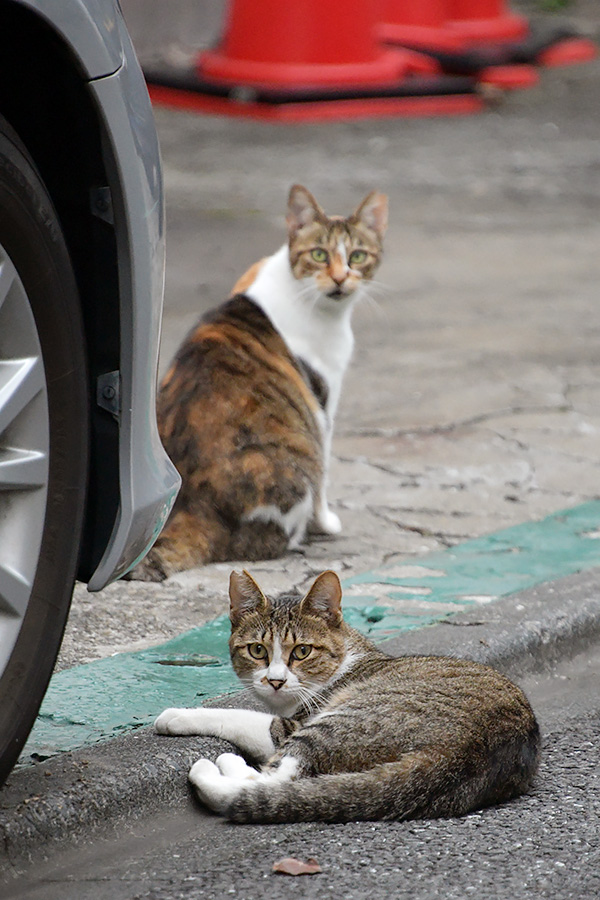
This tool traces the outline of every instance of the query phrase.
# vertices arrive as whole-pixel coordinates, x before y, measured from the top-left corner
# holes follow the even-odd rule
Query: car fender
[[[161,446],[155,415],[157,366],[164,282],[164,210],[159,147],[144,79],[135,59],[126,29],[122,25],[121,43],[125,50],[123,64],[116,73],[93,82],[90,86],[105,122],[105,132],[111,144],[108,167],[119,257],[119,282],[122,346],[120,375],[119,452],[120,506],[109,544],[87,585],[92,592],[124,574],[139,559],[143,557],[162,529],[179,489],[180,477]]]
[[[123,63],[123,48],[121,44],[122,30],[119,25],[120,15],[113,0],[20,0],[20,5],[30,9],[47,22],[63,39],[71,48],[78,60],[86,80],[104,77],[117,71]]]

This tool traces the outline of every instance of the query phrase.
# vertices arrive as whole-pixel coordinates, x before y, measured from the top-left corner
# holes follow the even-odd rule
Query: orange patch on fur
[[[252,265],[236,282],[233,288],[231,296],[241,293],[243,294],[249,289],[256,279],[260,270],[268,257],[265,257]]]
[[[217,326],[207,325],[202,325],[195,331],[190,340],[194,342],[210,341],[215,343],[238,344],[262,363],[275,370],[285,379],[290,380],[300,394],[309,409],[315,417],[320,409],[318,401],[300,373],[291,362],[281,357],[277,351],[270,350],[249,334],[233,325],[224,323]]]
[[[204,325],[204,324],[198,327],[190,337],[190,342],[199,343],[206,341],[210,341],[216,343],[229,343],[230,337],[225,332],[223,326]],[[239,329],[232,329],[237,332]]]
[[[167,372],[163,378],[161,383],[161,387],[166,387],[170,383],[174,376],[176,371],[175,365],[171,365]]]

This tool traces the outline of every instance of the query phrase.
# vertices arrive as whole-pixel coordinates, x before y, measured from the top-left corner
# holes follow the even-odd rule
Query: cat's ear
[[[230,608],[230,618],[232,625],[236,625],[243,616],[249,612],[254,611],[265,612],[268,606],[268,602],[259,586],[245,569],[241,574],[235,571],[231,572],[229,584]]]
[[[288,202],[288,213],[286,217],[289,236],[292,237],[302,228],[315,221],[325,219],[325,214],[311,193],[305,187],[295,184],[290,190]]]
[[[388,220],[388,200],[387,195],[374,191],[365,198],[350,218],[355,221],[361,222],[368,228],[376,233],[382,241],[387,228]]]
[[[330,626],[336,626],[342,623],[342,611],[341,607],[342,589],[338,576],[333,571],[329,570],[320,574],[316,579],[307,594],[301,602],[300,611],[305,614],[317,615],[326,619]]]

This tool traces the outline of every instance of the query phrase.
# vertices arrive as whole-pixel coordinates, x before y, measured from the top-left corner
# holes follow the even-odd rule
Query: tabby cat
[[[515,797],[528,789],[538,766],[540,739],[535,715],[522,691],[494,669],[471,661],[444,657],[390,657],[342,620],[340,581],[331,570],[320,574],[304,598],[292,593],[270,601],[247,572],[232,573],[230,581],[231,657],[235,671],[272,713],[235,709],[167,709],[154,724],[159,734],[216,736],[232,742],[257,769],[232,752],[219,756],[215,763],[201,758],[188,775],[204,805],[236,822],[344,821],[455,816]]]
[[[351,311],[380,262],[387,221],[387,197],[372,191],[349,218],[327,216],[307,189],[296,184],[290,191],[287,216],[288,240],[275,254],[254,265],[236,284],[232,299],[204,316],[182,345],[162,383],[158,399],[158,422],[162,443],[182,476],[182,487],[168,523],[146,560],[129,577],[158,581],[174,572],[213,561],[274,558],[300,545],[309,527],[326,534],[337,534],[342,526],[337,516],[327,507],[326,486],[333,424],[344,374],[352,353]]]

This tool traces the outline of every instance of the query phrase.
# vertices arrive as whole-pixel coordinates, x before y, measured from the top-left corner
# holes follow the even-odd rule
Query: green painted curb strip
[[[450,614],[570,574],[600,565],[600,501],[594,501],[557,513],[541,521],[522,524],[459,545],[447,551],[392,564],[343,580],[345,620],[377,641],[438,621]],[[158,713],[167,706],[197,706],[208,698],[239,689],[239,684],[228,661],[229,620],[224,616],[150,650],[121,654],[57,673],[52,679],[39,716],[19,762],[25,763],[113,737],[119,732],[150,724]]]

